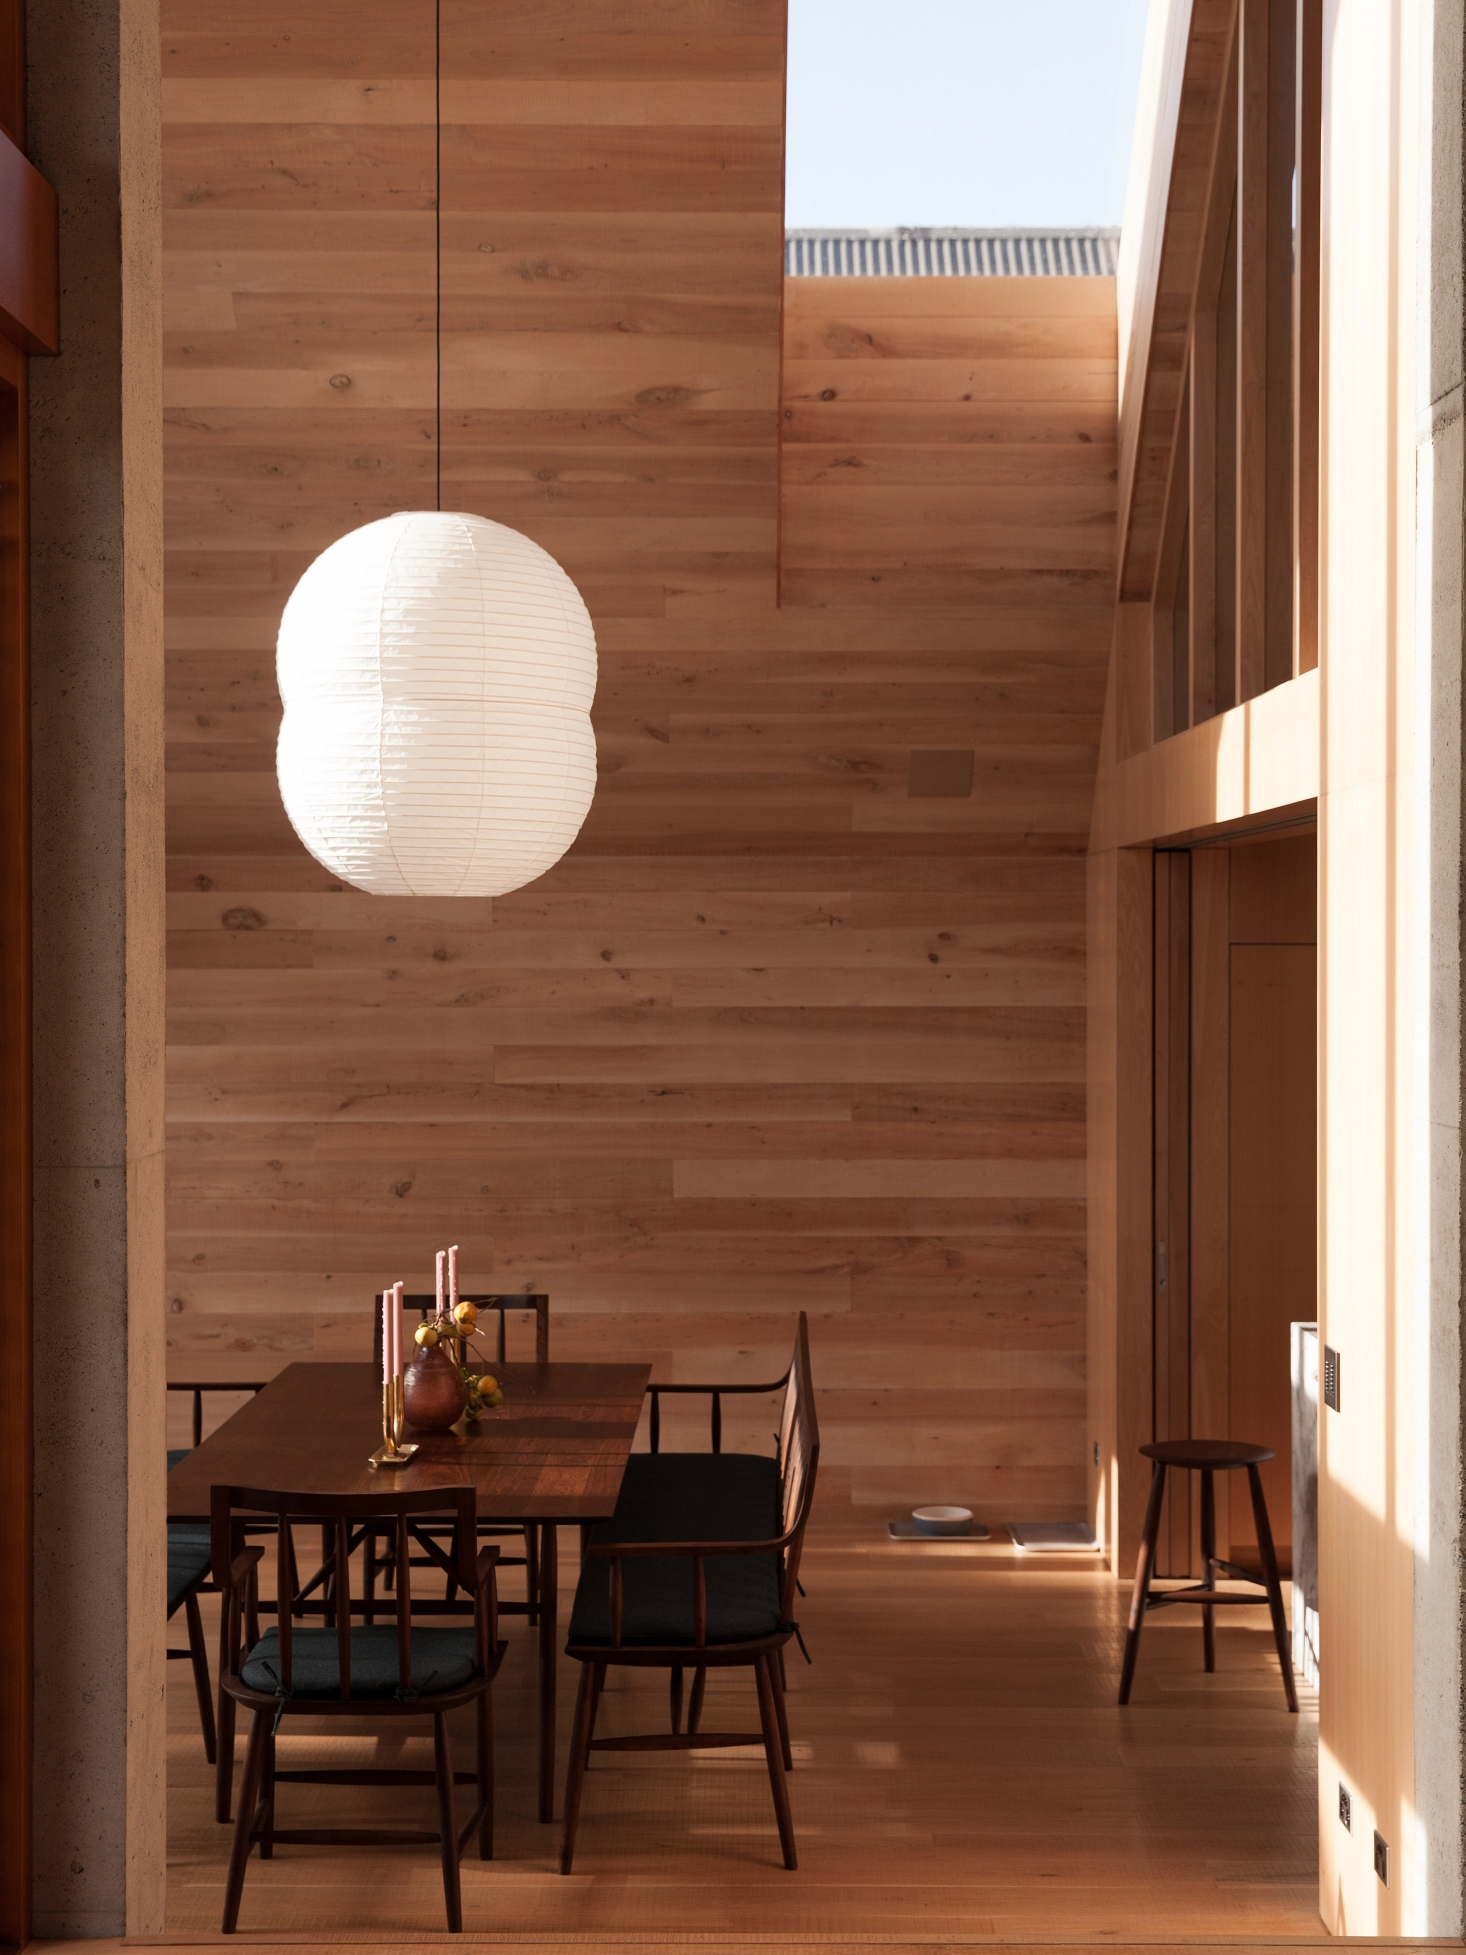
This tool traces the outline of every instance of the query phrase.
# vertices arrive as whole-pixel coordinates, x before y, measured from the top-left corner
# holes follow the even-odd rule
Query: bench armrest
[[[646,1391],[651,1400],[650,1437],[650,1450],[655,1453],[660,1451],[660,1399],[663,1394],[690,1395],[709,1395],[711,1399],[711,1451],[719,1454],[722,1449],[722,1397],[726,1395],[751,1395],[770,1396],[787,1385],[790,1372],[786,1369],[785,1375],[771,1383],[719,1383],[715,1384],[689,1383],[648,1384]]]

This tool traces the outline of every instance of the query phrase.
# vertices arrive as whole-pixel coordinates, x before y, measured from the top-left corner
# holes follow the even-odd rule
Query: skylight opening
[[[803,228],[959,227],[1032,229],[1116,226],[1122,219],[1148,0],[838,0],[789,0],[786,227]]]

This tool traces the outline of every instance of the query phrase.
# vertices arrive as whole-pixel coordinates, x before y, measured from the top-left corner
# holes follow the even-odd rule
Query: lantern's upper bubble
[[[366,525],[335,542],[306,570],[284,609],[277,645],[278,680],[285,710],[276,757],[287,816],[312,855],[346,882],[375,894],[484,896],[505,893],[541,876],[570,847],[588,811],[595,783],[595,750],[589,715],[596,680],[595,636],[584,604],[570,578],[540,546],[512,529],[471,514],[408,511]]]

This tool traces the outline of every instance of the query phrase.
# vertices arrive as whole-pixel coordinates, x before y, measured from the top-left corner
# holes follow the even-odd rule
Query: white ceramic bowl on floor
[[[935,1505],[912,1510],[912,1523],[920,1532],[936,1536],[965,1534],[970,1531],[973,1519],[972,1511],[959,1506]]]

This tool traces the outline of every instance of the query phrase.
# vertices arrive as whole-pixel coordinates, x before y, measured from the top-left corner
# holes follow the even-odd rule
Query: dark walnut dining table
[[[558,1576],[557,1525],[603,1519],[613,1513],[642,1408],[651,1368],[635,1364],[511,1363],[493,1366],[504,1392],[503,1404],[445,1434],[405,1433],[420,1448],[408,1467],[384,1470],[371,1468],[368,1457],[381,1445],[381,1381],[370,1363],[292,1363],[168,1474],[168,1518],[207,1521],[213,1484],[302,1492],[363,1493],[473,1484],[480,1519],[539,1526],[542,1605],[539,1618],[540,1713],[539,1811],[542,1821],[553,1819]]]

